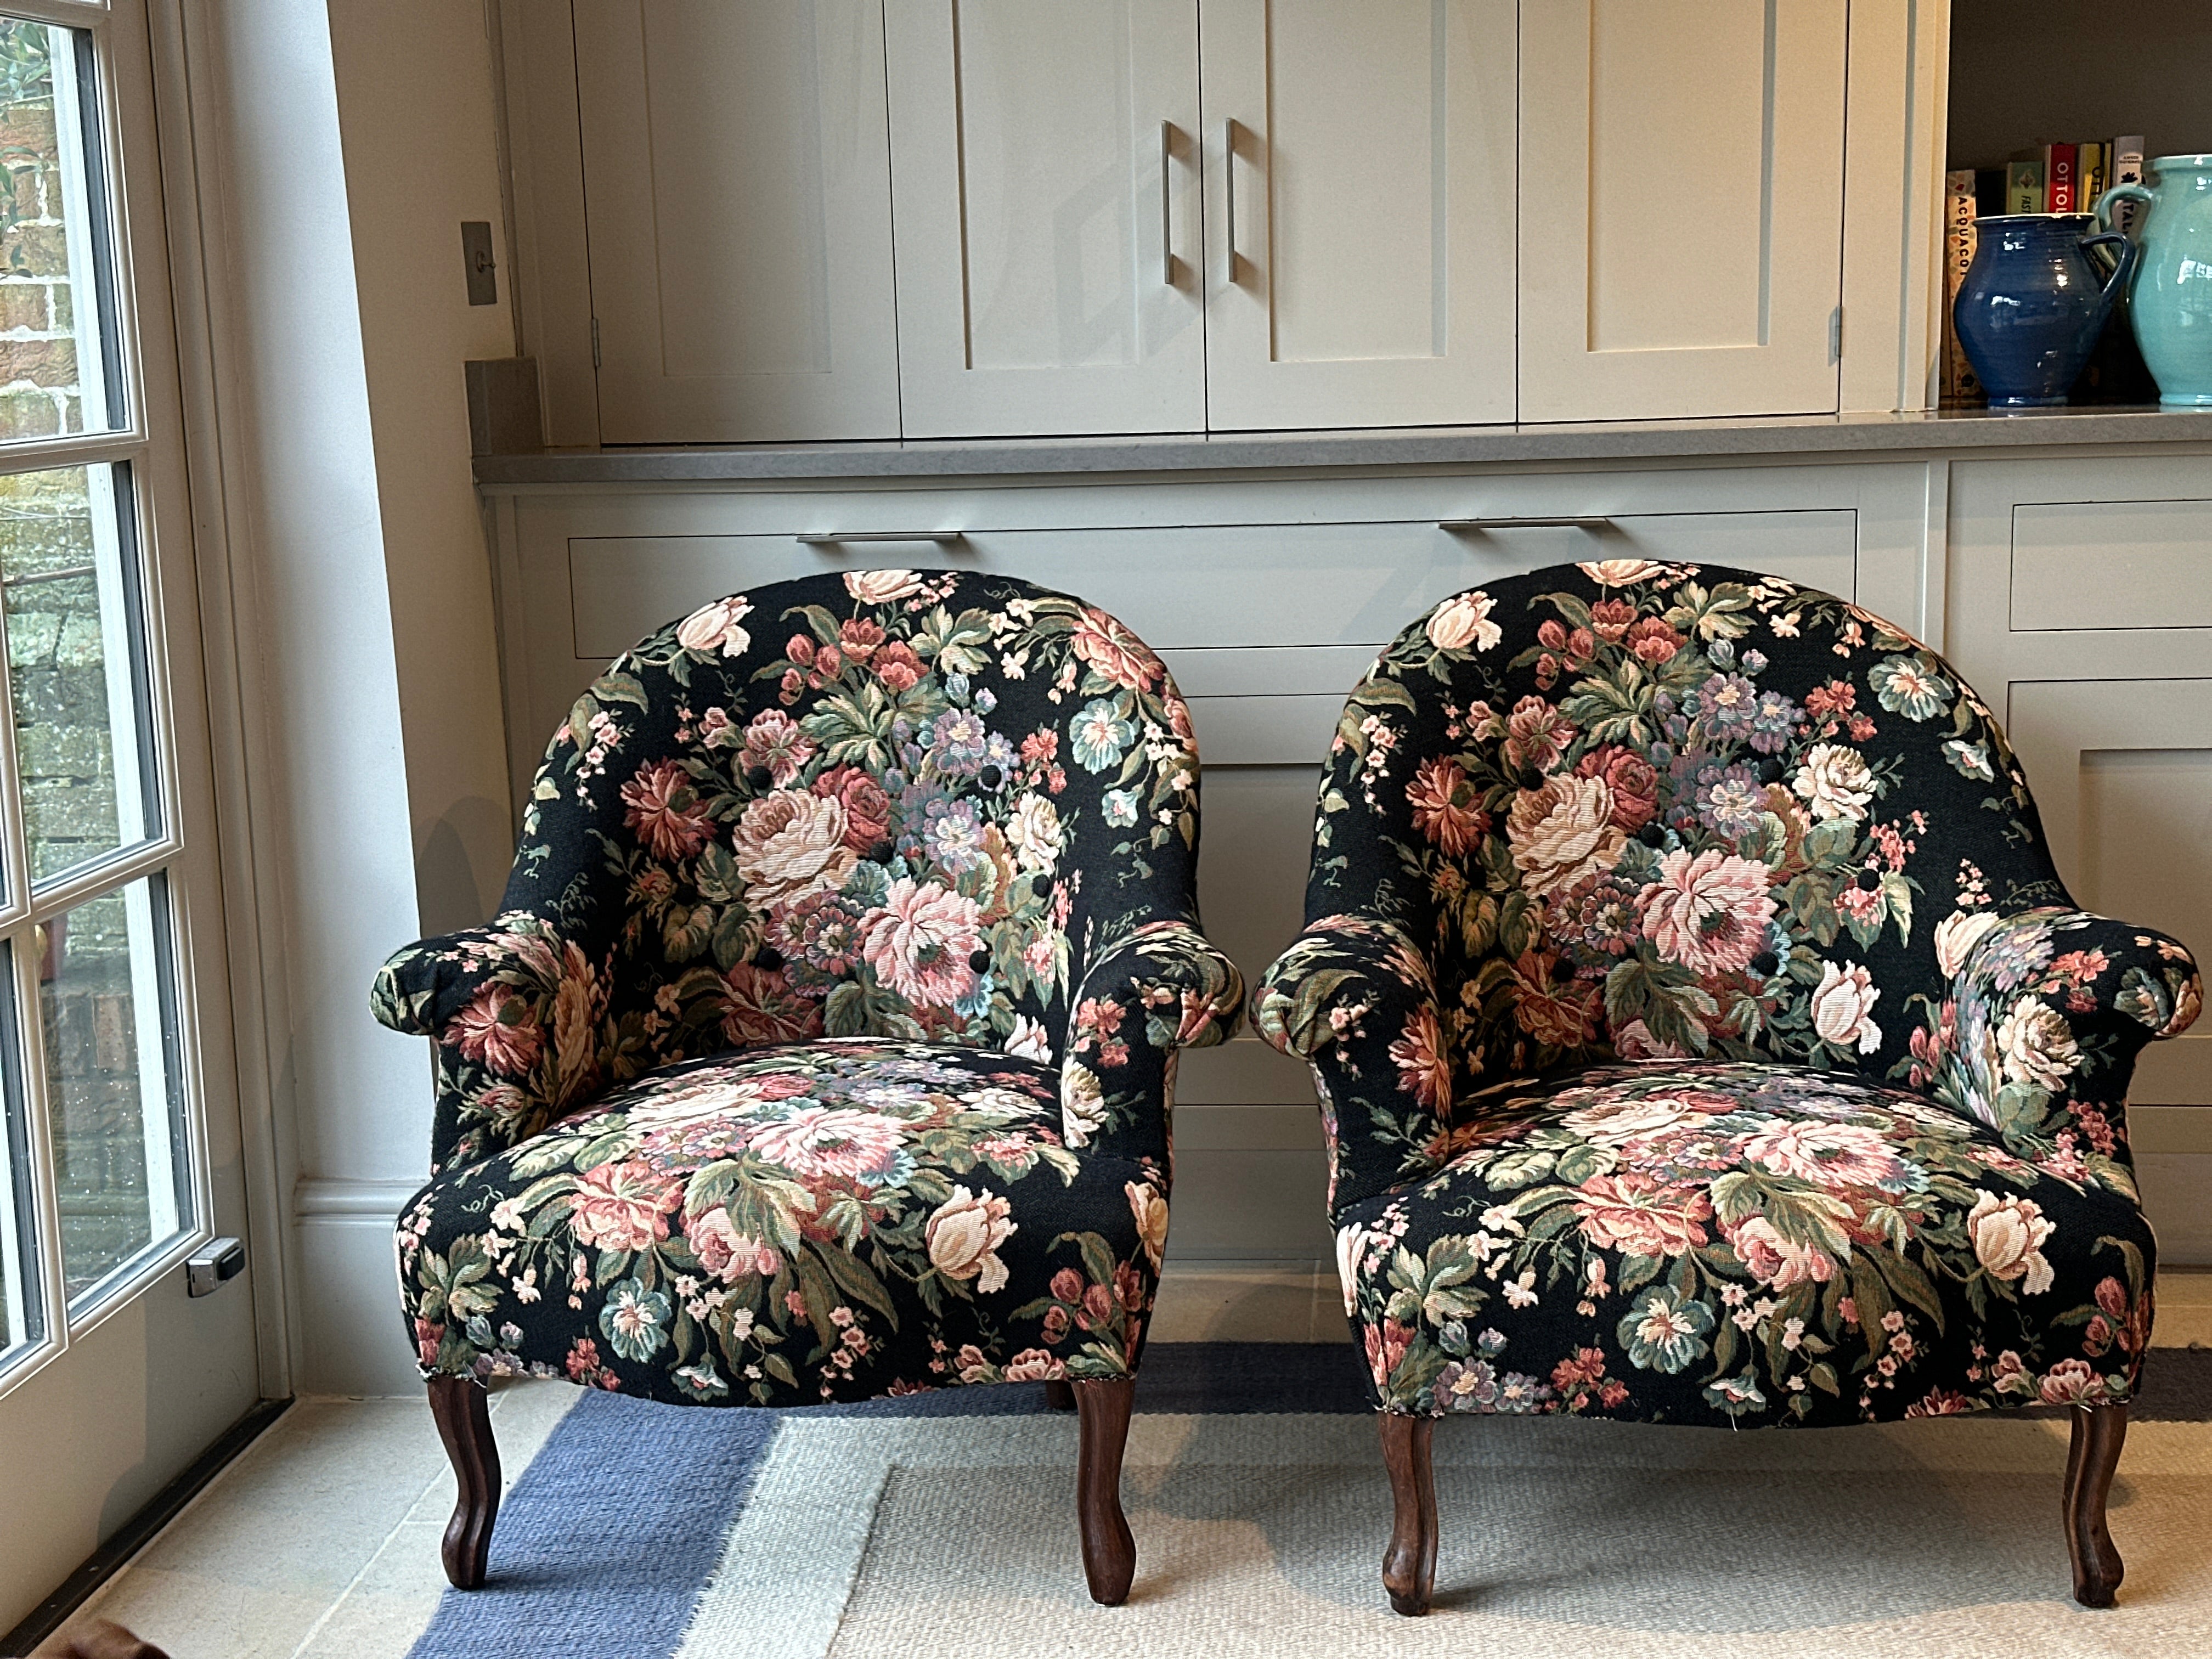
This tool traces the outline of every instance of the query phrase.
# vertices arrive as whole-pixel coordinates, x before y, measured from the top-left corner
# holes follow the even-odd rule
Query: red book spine
[[[2052,213],[2072,213],[2079,210],[2077,204],[2077,146],[2073,143],[2055,143],[2047,147],[2046,181],[2047,198],[2046,210]]]

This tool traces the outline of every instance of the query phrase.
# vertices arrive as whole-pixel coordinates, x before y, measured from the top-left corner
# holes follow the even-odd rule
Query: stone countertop
[[[2212,411],[2087,406],[2001,414],[1984,410],[1917,413],[1260,434],[629,447],[477,457],[477,482],[487,487],[647,483],[963,477],[1331,469],[1712,457],[1857,456],[1916,452],[1999,452],[2028,447],[2212,443]]]

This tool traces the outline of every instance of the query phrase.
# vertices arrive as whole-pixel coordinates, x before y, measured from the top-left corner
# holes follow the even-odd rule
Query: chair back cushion
[[[1408,1032],[1395,1055],[1425,1110],[1466,1097],[1485,1082],[1565,1063],[1687,1055],[1790,1061],[1881,1077],[1913,1070],[1928,1011],[1970,947],[2000,915],[2067,902],[2021,774],[1990,710],[1944,660],[1888,623],[1843,599],[1747,571],[1621,559],[1550,568],[1447,599],[1391,642],[1346,706],[1323,781],[1307,920],[1349,912],[1395,921],[1430,951],[1441,993],[1437,1030]]]
[[[1000,1048],[1056,1061],[1085,958],[1133,915],[1194,921],[1198,765],[1187,708],[1159,659],[1115,618],[1075,599],[1002,576],[871,569],[778,583],[714,601],[639,642],[580,696],[536,775],[505,908],[547,916],[584,960],[564,976],[559,1017],[615,1032],[615,1051],[593,1065],[607,1081],[677,1060],[761,1043],[863,1034]]]

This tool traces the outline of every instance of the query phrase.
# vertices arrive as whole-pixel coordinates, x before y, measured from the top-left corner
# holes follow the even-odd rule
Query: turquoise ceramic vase
[[[2095,206],[2100,222],[2109,226],[2112,204],[2120,201],[2140,201],[2147,210],[2131,233],[2140,250],[2129,293],[2129,310],[2139,349],[2160,389],[2162,405],[2212,407],[2212,154],[2162,156],[2148,164],[2145,183],[2124,185],[2105,192]]]

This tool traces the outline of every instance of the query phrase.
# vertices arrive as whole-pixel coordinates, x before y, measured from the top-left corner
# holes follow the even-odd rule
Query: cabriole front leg
[[[1385,1413],[1379,1419],[1384,1457],[1392,1486],[1394,1507],[1392,1534],[1383,1563],[1382,1578],[1395,1611],[1411,1617],[1426,1613],[1431,1601],[1438,1533],[1431,1452],[1434,1419]]]
[[[489,1543],[500,1500],[501,1479],[497,1449],[489,1418],[487,1390],[470,1378],[439,1376],[428,1379],[429,1406],[457,1480],[457,1504],[441,1541],[441,1559],[448,1581],[458,1589],[474,1589],[484,1583]]]
[[[1078,1498],[1084,1565],[1091,1598],[1101,1605],[1115,1606],[1125,1601],[1133,1577],[1136,1553],[1133,1538],[1121,1505],[1120,1493],[1121,1467],[1133,1398],[1133,1379],[1078,1382],[1073,1385],[1079,1421]]]
[[[2129,1408],[2123,1404],[2078,1407],[2071,1413],[2071,1436],[2063,1495],[2063,1514],[2076,1601],[2087,1607],[2112,1607],[2125,1569],[2106,1525],[2106,1502],[2125,1437]]]

